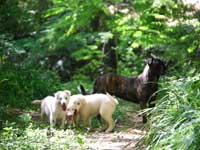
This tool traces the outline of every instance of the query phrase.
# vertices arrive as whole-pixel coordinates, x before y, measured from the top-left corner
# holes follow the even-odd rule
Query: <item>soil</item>
[[[129,118],[128,122],[124,123],[125,122],[117,122],[116,124],[115,131],[111,133],[98,132],[94,132],[88,135],[87,134],[87,139],[88,149],[95,150],[138,150],[146,149],[143,147],[138,148],[137,143],[138,145],[139,140],[144,136],[146,132],[145,129],[141,129],[143,125],[142,122],[142,118],[140,117],[135,113],[128,113],[129,117]]]

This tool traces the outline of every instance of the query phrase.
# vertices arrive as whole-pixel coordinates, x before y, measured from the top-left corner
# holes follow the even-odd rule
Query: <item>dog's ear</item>
[[[54,92],[54,96],[57,100],[59,97],[59,91],[55,93]]]
[[[85,97],[84,95],[80,95],[80,97],[79,98],[82,105],[86,104]]]
[[[146,61],[147,64],[149,65],[153,64],[153,58],[148,58]]]
[[[64,91],[67,95],[71,96],[71,91],[67,90],[64,90]]]
[[[157,56],[152,53],[150,55],[151,58],[155,59],[159,58]]]

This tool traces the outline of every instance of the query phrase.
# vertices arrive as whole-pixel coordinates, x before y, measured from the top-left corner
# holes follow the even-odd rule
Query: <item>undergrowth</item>
[[[82,132],[78,132],[69,128],[64,130],[65,129],[60,129],[56,128],[52,129],[46,124],[41,122],[37,122],[33,120],[33,119],[29,113],[27,113],[20,115],[16,116],[10,120],[7,117],[7,121],[5,121],[2,125],[1,123],[0,136],[0,146],[2,150],[14,149],[27,150],[25,149],[34,150],[47,149],[51,150],[70,149],[84,149],[86,146],[84,140],[85,142],[85,136]]]
[[[151,113],[151,117],[149,122],[150,124],[150,129],[144,139],[145,144],[147,145],[147,149],[160,150],[169,150],[167,149],[176,150],[195,150],[199,149],[200,145],[200,108],[199,110],[200,104],[200,89],[199,91],[200,83],[200,77],[198,74],[197,76],[178,79],[167,83],[163,83],[164,91],[165,89],[165,94],[162,99],[160,99],[155,108],[152,109]]]
[[[67,129],[69,130],[52,130],[54,129],[49,130],[48,128],[38,128],[40,127],[35,128],[32,124],[28,124],[30,125],[24,129],[16,127],[17,128],[13,127],[13,125],[3,128],[2,134],[0,136],[0,145],[2,150],[13,149],[18,149],[23,150],[27,149],[31,150],[48,149],[56,150],[65,149],[83,149],[84,147],[84,136],[79,134],[75,134],[73,130]]]

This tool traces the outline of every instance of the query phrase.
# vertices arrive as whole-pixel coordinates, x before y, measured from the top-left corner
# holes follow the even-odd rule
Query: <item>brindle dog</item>
[[[149,104],[149,108],[154,106],[154,104],[150,103],[155,100],[156,96],[156,92],[158,88],[158,86],[157,82],[159,79],[160,75],[164,75],[166,68],[166,66],[164,62],[158,58],[152,56],[146,60],[146,65],[143,71],[139,76],[135,77],[126,77],[122,76],[112,73],[108,73],[100,76],[95,80],[93,89],[93,93],[103,93],[107,92],[111,94],[132,102],[139,103],[141,108],[143,109],[147,108],[147,104]],[[145,115],[143,115],[143,123],[147,123],[147,120]],[[84,95],[86,93],[84,89],[82,85],[81,89]]]

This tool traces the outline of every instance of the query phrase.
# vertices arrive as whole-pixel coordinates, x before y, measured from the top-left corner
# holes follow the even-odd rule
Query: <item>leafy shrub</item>
[[[147,149],[155,149],[153,150],[160,149],[158,150],[167,149],[174,149],[189,150],[198,149],[200,146],[200,134],[199,130],[200,128],[200,113],[199,109],[200,105],[200,94],[199,90],[200,82],[200,76],[199,75],[192,77],[184,78],[177,80],[172,81],[163,85],[166,89],[166,94],[158,103],[151,113],[150,125],[150,129],[146,136],[144,140],[147,146]]]

